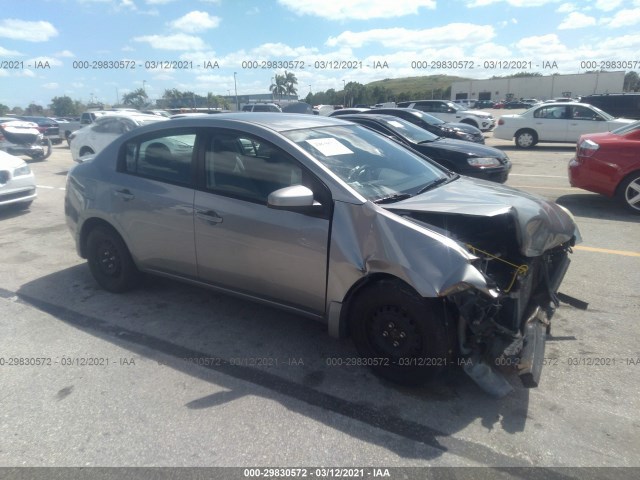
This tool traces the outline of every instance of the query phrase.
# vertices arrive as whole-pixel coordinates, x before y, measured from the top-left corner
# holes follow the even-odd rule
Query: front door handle
[[[135,195],[131,193],[128,189],[124,188],[126,189],[117,190],[113,191],[113,194],[118,197],[123,199],[124,201],[128,201],[134,199]]]
[[[218,215],[215,211],[211,210],[196,210],[196,216],[202,220],[209,223],[215,224],[222,223],[223,218]]]

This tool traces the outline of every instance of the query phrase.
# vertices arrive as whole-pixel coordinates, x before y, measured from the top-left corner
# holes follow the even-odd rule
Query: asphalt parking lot
[[[365,367],[332,365],[332,359],[350,359],[357,355],[350,341],[330,338],[322,324],[216,293],[162,279],[149,279],[143,288],[123,296],[100,291],[77,253],[64,221],[63,203],[66,172],[73,164],[68,148],[60,144],[48,160],[30,163],[37,178],[39,196],[28,211],[0,211],[0,244],[2,251],[0,286],[0,367],[2,378],[0,421],[0,466],[366,466],[619,467],[640,466],[640,332],[639,313],[640,217],[625,211],[611,199],[569,187],[566,170],[575,146],[542,144],[530,150],[517,150],[512,142],[492,139],[489,132],[486,144],[506,150],[514,165],[507,184],[557,201],[574,212],[584,240],[576,247],[561,292],[589,303],[586,312],[564,303],[555,315],[546,354],[548,360],[539,389],[527,390],[511,377],[515,392],[499,401],[486,395],[460,371],[454,369],[438,382],[418,389],[401,388],[376,378]],[[11,358],[45,359],[45,365],[8,364]],[[570,470],[556,475],[572,478]]]

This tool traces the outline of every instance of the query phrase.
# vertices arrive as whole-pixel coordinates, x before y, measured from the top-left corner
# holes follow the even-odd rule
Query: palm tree
[[[285,76],[277,74],[275,76],[275,82],[271,84],[269,88],[271,92],[275,95],[277,95],[281,98],[284,93],[286,93]]]
[[[294,73],[285,71],[284,77],[285,89],[285,93],[289,95],[297,95],[297,90],[295,86],[298,82],[296,77]]]

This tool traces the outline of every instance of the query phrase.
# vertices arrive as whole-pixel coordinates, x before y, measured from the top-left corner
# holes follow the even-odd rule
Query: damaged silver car
[[[183,118],[154,124],[123,135],[88,162],[75,166],[68,175],[64,210],[80,256],[87,259],[94,278],[105,289],[117,293],[135,287],[142,272],[158,274],[284,308],[326,322],[331,335],[352,338],[365,364],[384,378],[410,385],[427,381],[453,364],[461,366],[485,391],[504,396],[511,388],[497,367],[515,367],[527,387],[538,385],[543,362],[545,337],[558,302],[557,291],[569,264],[568,254],[580,235],[570,212],[551,202],[504,186],[460,176],[366,128],[337,119],[293,114],[273,115],[254,113]]]

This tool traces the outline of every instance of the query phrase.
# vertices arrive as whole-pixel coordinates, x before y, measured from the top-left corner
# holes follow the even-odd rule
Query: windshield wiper
[[[451,180],[457,177],[453,176],[455,175],[450,175],[450,176],[437,179],[421,188],[417,193],[416,195],[418,195],[423,193]]]
[[[401,194],[395,194],[384,197],[374,200],[374,203],[378,204],[391,203],[402,200],[412,197],[412,195],[407,193],[403,193]]]

